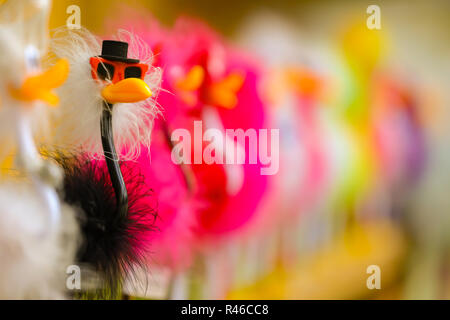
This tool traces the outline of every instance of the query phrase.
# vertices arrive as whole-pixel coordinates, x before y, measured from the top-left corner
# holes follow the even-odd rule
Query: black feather
[[[107,295],[111,297],[117,297],[127,274],[133,273],[138,268],[145,268],[145,263],[149,248],[147,237],[148,233],[154,230],[154,225],[156,218],[155,206],[148,206],[148,198],[152,196],[152,191],[145,183],[144,177],[140,173],[137,166],[132,162],[121,162],[120,164],[129,196],[129,203],[128,216],[124,218],[118,215],[115,194],[105,161],[91,160],[87,155],[79,155],[75,157],[59,156],[54,157],[64,170],[65,177],[62,189],[60,193],[63,200],[74,207],[81,209],[78,218],[83,237],[83,241],[78,252],[78,263],[92,266],[102,280],[102,290],[97,293],[102,299]]]

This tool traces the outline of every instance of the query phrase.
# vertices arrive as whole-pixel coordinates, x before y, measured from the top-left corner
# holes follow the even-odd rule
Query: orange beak
[[[31,76],[25,79],[22,85],[18,88],[11,86],[10,91],[11,95],[16,99],[22,101],[30,102],[39,100],[45,102],[51,106],[56,106],[59,102],[58,96],[52,92],[52,90],[62,85],[68,77],[69,71],[69,65],[68,61],[64,59],[60,59],[54,66],[40,74]]]

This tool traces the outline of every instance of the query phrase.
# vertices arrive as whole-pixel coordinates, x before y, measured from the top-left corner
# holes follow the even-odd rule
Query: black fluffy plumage
[[[78,219],[83,237],[83,241],[78,252],[78,262],[93,267],[103,282],[100,296],[118,297],[125,275],[132,273],[139,267],[145,268],[145,263],[149,248],[147,237],[148,233],[154,230],[153,226],[156,218],[155,206],[149,206],[147,197],[152,197],[152,191],[145,183],[143,177],[133,162],[121,162],[120,166],[128,192],[129,202],[128,215],[125,219],[118,216],[115,194],[105,161],[93,160],[85,155],[70,157],[58,155],[54,157],[64,170],[65,175],[62,189],[60,193],[63,200],[68,204],[80,209]]]

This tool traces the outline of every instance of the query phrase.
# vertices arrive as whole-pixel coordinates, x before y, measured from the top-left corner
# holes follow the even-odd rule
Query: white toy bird
[[[9,152],[9,148],[16,149],[15,162],[17,171],[23,179],[0,183],[0,299],[42,299],[63,298],[66,292],[65,281],[67,266],[73,263],[77,241],[77,227],[72,210],[66,206],[61,207],[55,188],[62,179],[62,172],[56,164],[41,158],[34,141],[35,129],[46,128],[46,110],[49,105],[54,106],[58,103],[58,97],[51,91],[63,83],[68,73],[68,63],[63,60],[57,62],[50,70],[42,71],[41,61],[47,50],[47,20],[51,1],[43,0],[10,0],[0,6],[0,104],[0,139],[4,148],[3,152]]]

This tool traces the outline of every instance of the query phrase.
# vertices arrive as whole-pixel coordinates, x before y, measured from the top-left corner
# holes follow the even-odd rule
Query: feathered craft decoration
[[[45,121],[48,107],[58,105],[58,97],[51,90],[61,85],[66,79],[68,72],[68,64],[66,60],[58,60],[48,71],[42,71],[41,66],[42,57],[46,54],[46,33],[36,33],[36,29],[41,30],[46,24],[46,19],[50,5],[49,1],[25,1],[8,2],[2,8],[1,17],[9,22],[0,28],[0,48],[2,55],[0,62],[0,66],[5,73],[0,80],[1,93],[4,107],[0,109],[0,116],[2,120],[2,136],[5,141],[10,141],[17,150],[15,162],[19,169],[30,175],[37,190],[45,199],[49,215],[53,225],[57,225],[59,218],[59,202],[54,189],[61,179],[61,174],[57,167],[51,162],[43,160],[40,156],[34,141],[33,128],[44,128],[49,124]],[[15,13],[17,21],[12,20],[12,13]]]
[[[100,123],[104,110],[102,91],[106,83],[111,84],[113,79],[105,78],[100,82],[92,76],[91,58],[99,55],[102,49],[101,40],[85,29],[76,30],[69,30],[65,28],[59,28],[53,33],[51,43],[51,51],[58,57],[64,57],[69,60],[71,69],[66,85],[59,88],[58,93],[61,97],[61,108],[55,111],[55,117],[56,129],[54,135],[56,140],[55,142],[59,147],[68,149],[79,148],[95,156],[103,155],[103,148],[100,135]],[[125,103],[115,100],[114,107],[111,111],[115,145],[121,152],[122,160],[133,160],[138,157],[143,145],[147,150],[150,146],[153,120],[160,111],[156,104],[154,99],[145,99],[131,103]],[[153,55],[149,47],[138,37],[131,33],[121,29],[114,38],[119,41],[128,43],[129,56],[138,57],[140,64],[148,66],[148,70],[143,74],[143,78],[154,98],[158,96],[162,73],[161,69],[152,67]],[[126,148],[127,152],[122,152]]]
[[[22,122],[25,126],[29,125],[31,134],[44,136],[48,127],[48,105],[56,106],[59,98],[50,91],[65,81],[68,71],[67,65],[61,60],[53,69],[43,73],[41,69],[41,61],[47,52],[48,38],[47,21],[50,8],[50,1],[20,0],[16,1],[7,1],[0,5],[1,47],[0,67],[3,73],[0,78],[2,98],[0,112],[1,119],[15,119],[19,117],[26,118]],[[0,129],[0,135],[3,141],[0,152],[2,158],[14,149],[12,143],[18,130],[15,121],[4,121]],[[33,157],[37,159],[35,151]],[[25,163],[20,163],[26,167]]]
[[[158,93],[160,70],[149,65],[151,61],[151,51],[139,38],[125,31],[120,31],[116,40],[106,40],[102,43],[86,30],[76,31],[64,31],[60,29],[56,33],[51,45],[52,50],[56,55],[68,58],[72,70],[66,83],[58,92],[62,95],[61,112],[54,113],[57,126],[56,135],[60,137],[59,146],[76,149],[74,156],[61,155],[56,157],[64,169],[65,175],[62,197],[66,202],[79,208],[79,220],[83,238],[82,246],[78,254],[78,260],[94,268],[103,283],[101,297],[117,297],[125,277],[141,265],[148,248],[146,241],[148,232],[152,230],[155,218],[154,205],[150,205],[152,192],[141,177],[138,167],[131,161],[124,163],[123,161],[138,156],[141,149],[149,146],[153,120],[158,111],[155,102],[150,97]],[[103,154],[104,160],[99,159]]]
[[[55,188],[61,180],[61,173],[58,167],[52,162],[42,159],[35,144],[33,133],[33,129],[46,127],[46,108],[58,104],[58,97],[51,91],[64,81],[68,73],[68,63],[61,59],[50,70],[42,71],[41,60],[46,53],[47,31],[47,19],[50,5],[50,1],[18,0],[5,2],[0,8],[0,67],[2,73],[0,80],[0,122],[2,145],[9,144],[17,150],[14,156],[16,170],[22,179],[13,181],[3,182],[0,186],[0,299],[46,299],[65,298],[65,288],[66,268],[73,262],[77,241],[77,225],[74,221],[74,214],[70,207],[60,204]]]

